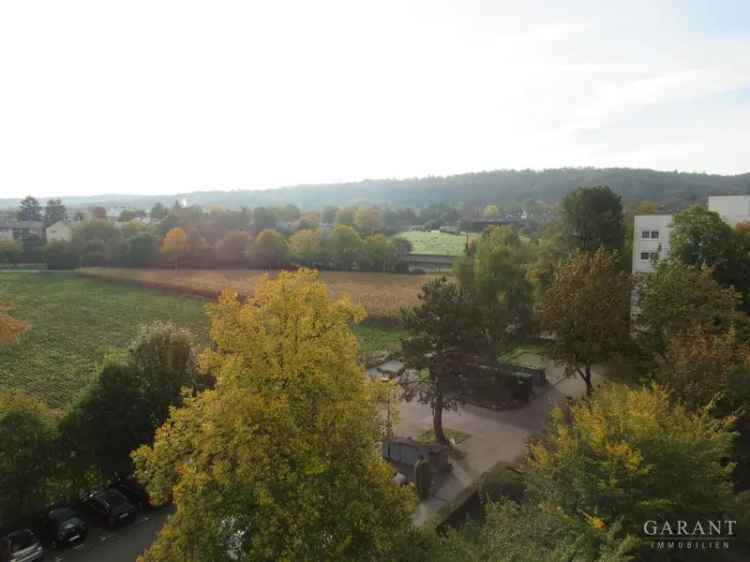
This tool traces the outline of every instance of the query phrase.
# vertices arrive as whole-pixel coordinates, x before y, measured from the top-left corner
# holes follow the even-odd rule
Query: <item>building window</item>
[[[650,231],[647,230],[643,230],[642,233],[642,237],[643,239],[647,239],[650,238]]]
[[[649,236],[653,239],[658,239],[659,237],[659,231],[655,230],[654,230],[652,231],[651,232],[651,236]]]
[[[641,260],[649,260],[650,256],[650,253],[648,252],[641,252]]]
[[[650,255],[650,259],[652,260],[656,260],[658,257],[658,253],[656,252],[651,252]]]

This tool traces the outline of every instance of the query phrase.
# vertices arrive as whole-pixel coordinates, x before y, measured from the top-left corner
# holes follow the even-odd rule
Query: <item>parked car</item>
[[[81,516],[75,509],[65,506],[61,506],[50,510],[47,515],[47,529],[52,547],[56,548],[84,541],[88,532],[88,526]]]
[[[149,494],[143,486],[139,483],[137,479],[133,477],[129,477],[118,481],[112,484],[111,488],[115,489],[124,495],[132,504],[141,509],[153,507],[151,503]]]
[[[135,507],[123,494],[112,488],[93,492],[84,498],[84,505],[95,515],[104,521],[110,527],[114,527],[120,524],[133,522],[136,517],[137,511]]]
[[[10,562],[33,562],[44,559],[44,549],[34,533],[28,529],[24,529],[11,532],[4,538],[10,542]]]

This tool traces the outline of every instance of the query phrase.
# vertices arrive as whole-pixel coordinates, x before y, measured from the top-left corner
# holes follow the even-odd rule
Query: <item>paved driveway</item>
[[[561,368],[549,363],[546,367],[549,384],[544,387],[535,387],[535,396],[525,407],[513,410],[497,411],[469,405],[461,407],[455,412],[445,412],[443,416],[444,427],[464,432],[470,436],[458,447],[465,455],[463,459],[452,459],[453,471],[438,479],[433,497],[419,505],[413,517],[415,524],[421,526],[437,515],[440,509],[448,503],[454,502],[475,488],[484,474],[500,463],[518,463],[526,453],[528,440],[544,431],[550,411],[557,405],[566,404],[570,398],[577,398],[585,394],[585,384],[578,378],[564,378]],[[416,437],[432,428],[432,412],[428,406],[414,401],[402,404],[400,421],[395,430],[396,435]],[[602,379],[595,375],[595,383]]]

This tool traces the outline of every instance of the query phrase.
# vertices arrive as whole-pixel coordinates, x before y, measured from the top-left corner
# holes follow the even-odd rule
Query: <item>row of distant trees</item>
[[[491,205],[480,208],[433,204],[418,210],[369,207],[325,207],[321,211],[304,212],[294,205],[235,210],[216,208],[184,207],[177,202],[171,208],[157,202],[149,212],[142,210],[124,210],[113,220],[108,220],[106,208],[98,207],[77,211],[71,215],[60,199],[49,199],[44,207],[30,195],[21,201],[16,216],[18,220],[43,222],[45,226],[70,218],[74,221],[74,237],[69,243],[53,242],[46,245],[41,237],[28,233],[18,240],[0,242],[0,263],[45,262],[54,269],[99,265],[143,267],[253,267],[270,268],[301,265],[329,269],[376,271],[396,271],[404,268],[398,259],[409,252],[408,242],[392,239],[394,234],[412,228],[430,230],[446,226],[467,228],[477,220],[496,220],[520,213],[520,208]],[[544,208],[533,202],[528,202],[529,211],[537,218],[543,216]],[[533,221],[522,228],[534,230]]]
[[[407,207],[396,208],[369,206],[325,207],[319,212],[304,213],[296,206],[291,204],[269,207],[257,207],[250,213],[256,215],[254,222],[259,228],[272,227],[280,223],[294,223],[301,220],[324,223],[329,225],[344,224],[356,227],[363,236],[378,232],[393,233],[412,226],[419,226],[431,229],[483,219],[492,220],[508,217],[518,217],[523,213],[532,218],[538,219],[547,214],[551,206],[538,201],[526,201],[482,206],[462,204],[432,203],[417,210]],[[35,197],[27,196],[20,204],[15,218],[25,221],[43,221],[45,227],[67,218],[78,219],[85,215],[100,219],[107,219],[107,210],[102,207],[92,207],[85,211],[78,209],[71,216],[60,198],[49,199],[43,207]],[[137,218],[150,217],[159,221],[170,214],[170,209],[161,203],[156,203],[149,212],[142,209],[125,209],[115,218],[122,223]],[[177,201],[172,210],[181,209]]]
[[[399,259],[411,252],[411,242],[401,238],[388,238],[380,233],[362,237],[356,229],[347,225],[339,225],[329,231],[318,228],[303,228],[287,236],[272,228],[264,228],[256,237],[248,230],[233,229],[212,244],[195,230],[186,230],[179,226],[171,228],[161,239],[152,228],[129,223],[119,228],[109,221],[91,220],[75,225],[71,242],[58,241],[50,242],[41,248],[41,255],[50,269],[68,269],[84,266],[227,268],[252,267],[270,269],[298,266],[306,266],[324,269],[374,271],[405,271],[405,266]],[[0,241],[0,261],[14,263],[21,258],[23,250],[20,242]]]
[[[320,269],[375,271],[385,272],[406,271],[406,266],[399,259],[411,252],[411,242],[402,238],[390,239],[380,233],[362,237],[352,226],[338,225],[329,232],[316,228],[300,229],[287,238],[276,229],[266,228],[254,237],[248,231],[234,230],[229,232],[210,249],[203,239],[191,237],[180,227],[172,228],[162,240],[159,251],[162,258],[176,268],[182,266],[199,266],[238,267],[247,266],[269,269],[279,269],[290,265],[313,267]]]
[[[211,209],[205,210],[199,207],[183,207],[176,203],[171,209],[158,202],[148,213],[140,210],[123,210],[115,222],[108,219],[104,208],[90,209],[85,216],[74,216],[72,241],[45,244],[40,237],[29,235],[20,240],[0,242],[0,262],[9,263],[47,261],[49,268],[58,269],[94,265],[200,267],[280,267],[296,265],[312,265],[323,268],[393,271],[398,268],[398,258],[410,251],[407,241],[389,239],[393,233],[430,221],[454,219],[449,209],[440,207],[426,209],[419,215],[411,209],[381,209],[373,207],[327,207],[320,212],[302,212],[293,205],[236,210]],[[20,220],[44,220],[46,225],[68,218],[68,212],[59,200],[49,200],[44,211],[36,199],[28,197],[21,202],[17,215]]]

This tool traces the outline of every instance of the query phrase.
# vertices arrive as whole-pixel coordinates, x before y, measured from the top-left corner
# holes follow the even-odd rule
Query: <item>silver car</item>
[[[27,529],[11,532],[6,538],[10,544],[10,562],[33,562],[44,559],[44,549],[35,535],[32,531]]]

